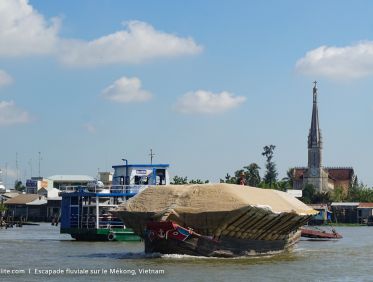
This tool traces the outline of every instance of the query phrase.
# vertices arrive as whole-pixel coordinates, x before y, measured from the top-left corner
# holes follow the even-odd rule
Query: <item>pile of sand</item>
[[[146,189],[128,201],[123,209],[134,212],[144,212],[159,213],[168,209],[172,209],[178,211],[193,213],[210,212],[229,211],[249,206],[260,207],[264,207],[275,213],[291,212],[300,215],[307,215],[314,214],[314,210],[292,196],[280,191],[268,189],[263,189],[231,184],[223,183],[219,184],[172,185],[158,186]]]
[[[145,237],[146,224],[150,221],[164,221],[169,220],[182,226],[191,228],[200,234],[214,237],[227,236],[245,239],[275,240],[287,238],[288,234],[303,225],[315,212],[314,210],[292,196],[280,191],[229,184],[199,184],[195,185],[180,185],[158,186],[148,188],[118,207],[112,213],[122,219],[127,227],[132,228],[140,236]]]

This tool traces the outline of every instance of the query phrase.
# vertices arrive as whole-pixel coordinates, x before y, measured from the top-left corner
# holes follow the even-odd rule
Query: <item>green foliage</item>
[[[209,180],[202,181],[201,179],[193,179],[189,181],[187,177],[181,177],[176,175],[171,182],[171,184],[176,185],[193,184],[204,184],[209,183]]]
[[[335,187],[331,194],[331,198],[333,202],[343,202],[346,198],[346,196],[343,188],[341,187]]]
[[[316,193],[316,191],[313,185],[311,184],[306,184],[304,188],[302,193],[303,193],[301,200],[302,201],[307,204],[311,204],[313,201],[314,196]]]
[[[188,181],[187,177],[180,177],[176,175],[175,175],[172,181],[171,180],[171,184],[176,185],[180,185],[187,184],[188,182]]]
[[[361,183],[356,186],[354,184],[349,190],[348,197],[347,195],[347,200],[353,202],[373,202],[373,189],[368,187],[362,183],[360,182]]]
[[[189,181],[189,184],[205,184],[209,183],[209,180],[201,181],[203,180],[199,179],[193,180],[193,179]]]
[[[259,172],[260,168],[258,164],[254,163],[252,163],[249,165],[243,168],[247,170],[244,173],[245,178],[246,180],[246,184],[250,186],[256,187],[260,184],[261,180],[260,174]]]
[[[320,203],[327,204],[331,202],[332,202],[331,195],[329,192],[320,192],[322,193],[316,192],[314,195],[314,196],[311,203]]]
[[[231,175],[227,173],[224,179],[220,179],[220,183],[226,183],[233,184],[237,184],[238,179],[237,181],[236,177],[232,177]],[[236,172],[237,174],[237,171]]]
[[[22,192],[23,192],[27,189],[26,188],[22,183],[21,181],[16,181],[15,184],[15,190]]]
[[[289,189],[293,188],[294,178],[294,168],[290,168],[287,170],[286,177],[283,178],[282,181],[286,181],[289,188]]]
[[[7,209],[8,208],[4,205],[5,204],[1,202],[0,205],[0,214],[6,211]]]
[[[264,176],[264,180],[271,188],[275,188],[275,183],[277,182],[277,178],[278,174],[276,169],[276,165],[272,160],[274,153],[274,149],[277,147],[274,145],[271,145],[263,147],[263,151],[262,155],[266,157],[266,172]]]
[[[260,184],[261,180],[259,171],[260,167],[255,163],[252,163],[247,166],[246,166],[242,169],[235,171],[234,176],[230,176],[227,172],[227,174],[224,179],[220,179],[220,183],[240,184],[242,182],[246,185],[256,187]]]

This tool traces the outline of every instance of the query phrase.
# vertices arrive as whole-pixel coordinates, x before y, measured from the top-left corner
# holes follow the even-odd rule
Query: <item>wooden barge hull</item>
[[[139,235],[145,241],[145,253],[180,254],[197,256],[220,257],[257,256],[283,252],[289,249],[299,241],[301,234],[300,229],[313,215],[301,216],[291,213],[275,214],[268,210],[255,207],[245,207],[245,208],[233,211],[218,213],[188,214],[184,214],[180,212],[168,215],[166,221],[155,220],[159,215],[152,213],[137,213],[125,211],[119,211],[113,212]],[[194,223],[199,217],[204,223],[204,227],[209,227],[207,229],[197,225],[192,225],[186,224],[184,220],[179,219],[193,218]],[[186,235],[185,238],[173,238],[172,234],[177,231],[180,233],[181,228]],[[226,219],[216,222],[211,222],[212,214],[217,218]]]
[[[181,254],[212,257],[256,256],[282,252],[292,247],[300,238],[300,228],[308,222],[316,212],[301,202],[285,193],[268,189],[248,188],[237,185],[221,184],[179,186],[165,186],[160,188],[146,189],[111,213],[118,218],[144,240],[146,253],[156,252],[164,254]]]
[[[300,233],[296,232],[289,237],[289,240],[276,240],[272,241],[258,240],[249,240],[227,237],[223,237],[216,241],[201,237],[188,239],[184,241],[174,240],[176,239],[150,241],[147,237],[144,241],[145,243],[145,252],[148,253],[175,254],[179,254],[195,256],[216,257],[224,257],[226,258],[248,256],[260,256],[273,254],[277,254],[290,249],[300,239]]]

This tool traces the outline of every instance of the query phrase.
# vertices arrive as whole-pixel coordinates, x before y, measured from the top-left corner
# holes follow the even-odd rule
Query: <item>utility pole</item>
[[[19,179],[17,178],[19,178],[18,171],[18,152],[16,152],[16,181],[17,183]]]
[[[150,155],[149,153],[150,159],[151,165],[153,161],[153,157],[156,155],[154,154],[152,149],[150,149]]]
[[[38,165],[39,179],[41,176],[40,168],[41,158],[41,152],[38,152],[39,160]]]
[[[6,161],[5,166],[5,185],[7,188],[7,180],[8,168],[8,164]]]
[[[32,157],[29,161],[30,171],[30,179],[33,175],[33,171],[32,162]]]

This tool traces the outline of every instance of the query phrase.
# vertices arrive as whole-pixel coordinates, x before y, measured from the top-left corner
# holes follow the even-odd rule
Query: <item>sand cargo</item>
[[[125,224],[133,229],[145,241],[145,252],[156,252],[170,254],[183,254],[203,256],[231,257],[238,256],[259,255],[282,252],[292,247],[300,239],[300,228],[317,212],[293,197],[281,191],[229,184],[198,184],[196,185],[171,185],[149,188],[143,191],[112,212],[123,220]]]

